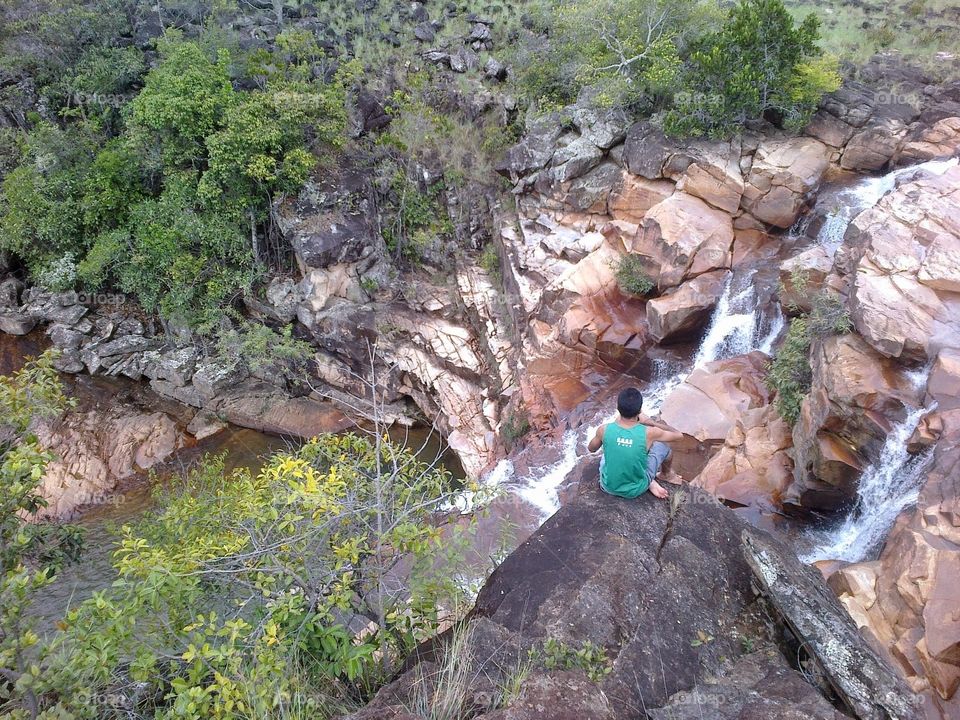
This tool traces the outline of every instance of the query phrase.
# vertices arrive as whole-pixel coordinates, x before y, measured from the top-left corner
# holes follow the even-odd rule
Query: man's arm
[[[658,441],[667,443],[674,442],[678,442],[683,440],[684,434],[678,431],[655,426],[652,427],[648,426],[647,431],[647,436],[650,443]]]
[[[595,452],[601,448],[606,425],[601,425],[597,430],[593,438],[588,443],[587,447],[590,453]]]

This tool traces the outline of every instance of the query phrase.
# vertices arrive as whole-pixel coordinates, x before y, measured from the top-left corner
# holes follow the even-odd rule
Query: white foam
[[[886,195],[895,189],[899,179],[918,171],[925,171],[935,175],[940,175],[959,163],[957,157],[946,160],[936,160],[892,171],[882,176],[865,178],[850,187],[841,190],[831,198],[821,198],[821,202],[831,202],[835,209],[828,214],[817,235],[818,242],[833,251],[841,245],[848,226],[853,219],[862,212],[874,206]]]
[[[805,562],[832,559],[857,562],[868,557],[879,549],[898,515],[917,501],[923,482],[930,454],[911,455],[907,450],[907,443],[922,416],[931,410],[923,406],[911,410],[903,420],[895,425],[888,434],[877,459],[864,470],[859,481],[855,506],[841,524],[831,530],[811,533],[811,537],[816,543],[815,547],[801,558]],[[928,369],[905,374],[916,389],[925,387]]]
[[[518,490],[519,496],[538,509],[543,521],[560,509],[559,489],[566,477],[576,464],[577,460],[577,448],[579,444],[579,433],[571,428],[563,436],[560,459],[537,475],[519,479],[520,484]]]

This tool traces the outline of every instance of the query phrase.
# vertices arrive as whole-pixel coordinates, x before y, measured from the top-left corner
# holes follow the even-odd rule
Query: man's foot
[[[649,491],[656,497],[662,499],[666,499],[669,495],[668,491],[655,480],[650,484]]]

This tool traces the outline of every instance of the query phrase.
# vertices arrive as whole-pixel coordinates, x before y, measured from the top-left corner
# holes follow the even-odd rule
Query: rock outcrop
[[[117,486],[135,474],[155,467],[172,456],[186,441],[175,419],[163,412],[142,409],[130,403],[112,402],[109,407],[98,407],[79,412],[69,412],[57,421],[38,421],[34,428],[41,445],[55,456],[47,465],[38,492],[50,503],[37,514],[39,518],[68,519],[84,506],[123,502]]]
[[[851,314],[856,330],[878,351],[886,356],[921,362],[929,361],[942,346],[957,347],[960,343],[956,328],[960,327],[960,224],[960,167],[955,167],[940,175],[923,174],[882,199],[877,206],[862,213],[851,224],[844,247],[838,252],[837,267],[846,278],[849,288]]]
[[[745,355],[713,362],[695,370],[665,399],[660,413],[663,420],[675,428],[702,441],[723,441],[748,411],[768,405],[772,395],[765,381],[768,358],[764,353],[757,351]]]
[[[854,624],[827,587],[823,585],[815,569],[801,565],[792,552],[786,552],[768,538],[754,531],[744,531],[743,546],[746,559],[762,590],[801,642],[803,651],[809,654],[839,696],[858,718],[865,720],[919,720],[921,714],[905,682],[861,639]]]
[[[786,504],[831,512],[849,503],[855,495],[857,478],[869,461],[876,456],[894,420],[903,416],[907,406],[914,407],[920,403],[919,393],[897,364],[881,355],[858,335],[832,336],[815,344],[812,354],[812,389],[803,402],[800,416],[793,430],[794,479],[782,498]]]
[[[596,463],[585,467],[579,496],[560,510],[502,564],[487,581],[462,628],[466,646],[458,660],[467,664],[464,697],[473,717],[491,720],[532,720],[539,717],[604,719],[633,718],[644,713],[655,718],[701,717],[804,717],[833,720],[843,717],[774,650],[770,639],[779,633],[759,619],[767,611],[751,589],[752,575],[741,551],[740,536],[746,526],[736,515],[699,490],[686,490],[677,510],[647,494],[632,502],[604,495],[596,487]],[[351,720],[402,719],[415,693],[432,690],[450,633],[420,649],[408,662],[406,672],[379,692],[368,707],[350,716]],[[519,678],[517,696],[504,699],[498,690],[526,657],[534,658],[529,670]],[[584,665],[564,659],[590,641],[605,657]],[[798,575],[797,582],[817,584],[827,593],[816,573]],[[764,710],[768,715],[733,714],[733,708]],[[546,667],[546,651],[560,657]],[[723,691],[723,708],[710,706]],[[743,650],[755,641],[761,646],[751,654]],[[859,641],[855,652],[871,652]]]
[[[815,139],[799,137],[781,141],[775,140],[762,143],[757,149],[747,178],[743,196],[743,208],[757,219],[778,228],[789,228],[797,219],[803,207],[812,199],[829,165],[829,154],[825,145]]]
[[[720,499],[741,505],[755,507],[768,511],[778,511],[782,503],[782,496],[793,479],[793,461],[788,451],[793,447],[791,429],[771,404],[744,411],[737,417],[734,426],[729,430],[719,451],[713,455],[699,475],[691,480],[691,484],[702,488]]]
[[[960,711],[960,625],[957,619],[956,599],[960,590],[960,447],[960,410],[943,412],[943,435],[937,447],[931,469],[916,508],[907,511],[894,526],[879,559],[842,567],[829,578],[829,583],[864,633],[907,679],[914,691],[921,694],[926,718],[947,720],[956,717]]]

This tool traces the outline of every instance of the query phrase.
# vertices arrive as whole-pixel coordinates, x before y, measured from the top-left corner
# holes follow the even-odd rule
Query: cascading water
[[[939,176],[958,163],[957,157],[946,160],[936,160],[892,171],[882,176],[865,178],[850,187],[842,188],[833,193],[822,194],[818,201],[819,205],[831,208],[827,214],[817,236],[818,243],[826,247],[832,252],[841,245],[848,226],[853,219],[864,210],[873,207],[887,194],[895,188],[899,180],[918,171],[925,171]]]
[[[659,360],[653,380],[644,391],[644,413],[656,415],[664,399],[694,370],[710,362],[759,349],[768,352],[784,327],[784,318],[777,305],[768,321],[764,322],[755,290],[751,283],[753,271],[738,276],[731,273],[712,316],[708,330],[699,347],[691,366]],[[517,494],[536,508],[544,520],[560,508],[559,490],[565,478],[579,461],[578,449],[583,447],[595,433],[600,424],[612,421],[616,415],[605,413],[583,428],[566,430],[561,443],[561,455],[555,463],[526,477],[514,477],[512,482],[517,488]],[[514,467],[509,460],[502,460],[487,477],[486,483],[502,482]]]
[[[750,271],[739,278],[732,273],[728,278],[721,296],[714,311],[707,331],[702,340],[691,366],[678,368],[664,368],[665,372],[655,375],[653,381],[645,391],[644,411],[649,415],[658,414],[664,400],[692,372],[711,362],[759,350],[769,354],[776,340],[784,328],[785,319],[777,303],[773,305],[768,318],[764,317],[763,309],[759,306],[755,287],[752,282],[754,272]]]
[[[929,451],[914,456],[907,452],[907,443],[922,416],[932,408],[919,407],[910,410],[905,418],[894,426],[888,434],[878,457],[862,474],[858,486],[856,503],[852,511],[840,525],[825,532],[811,533],[811,538],[817,545],[801,557],[807,563],[830,559],[858,562],[867,558],[878,551],[898,515],[917,501],[930,455]],[[926,383],[926,373],[907,374],[918,390],[922,390]]]
[[[786,323],[778,303],[773,303],[769,309],[761,308],[754,281],[755,269],[732,271],[691,365],[658,360],[653,379],[644,390],[644,413],[656,417],[666,397],[693,371],[711,362],[758,350],[770,354]],[[578,450],[593,436],[598,426],[615,418],[615,414],[603,413],[584,428],[567,430],[561,442],[559,459],[553,464],[522,477],[515,476],[513,464],[504,459],[487,476],[485,482],[510,485],[517,488],[517,494],[538,509],[544,519],[560,508],[558,489],[579,460]],[[872,206],[893,189],[900,178],[920,170],[941,174],[958,162],[956,158],[946,161],[933,161],[894,171],[882,177],[864,179],[852,186],[822,193],[820,202],[832,208],[818,234],[817,241],[832,251],[840,244],[851,220],[861,212]],[[869,515],[873,509],[865,507],[864,512]],[[878,526],[887,527],[880,520]]]

